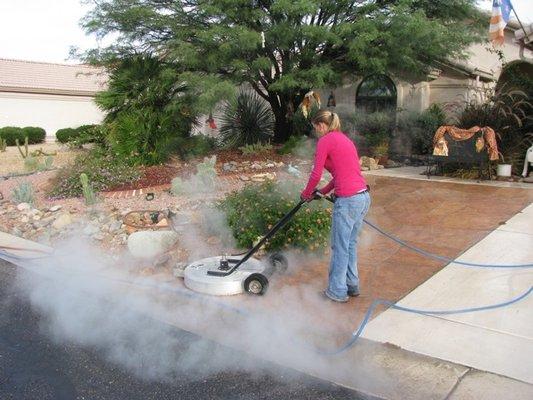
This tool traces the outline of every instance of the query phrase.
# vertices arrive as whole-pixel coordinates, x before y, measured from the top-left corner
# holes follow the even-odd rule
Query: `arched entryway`
[[[365,77],[359,85],[356,92],[356,108],[369,113],[378,112],[395,111],[397,104],[397,92],[396,87],[392,80],[387,76],[382,74],[374,74]]]

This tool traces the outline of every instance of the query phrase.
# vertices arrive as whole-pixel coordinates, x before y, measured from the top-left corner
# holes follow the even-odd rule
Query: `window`
[[[358,87],[356,94],[356,107],[370,113],[381,111],[393,111],[396,109],[397,99],[397,93],[395,85],[390,78],[385,75],[376,74],[365,77]]]

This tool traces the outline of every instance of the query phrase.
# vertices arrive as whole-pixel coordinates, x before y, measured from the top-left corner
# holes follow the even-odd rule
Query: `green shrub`
[[[55,135],[58,142],[63,143],[67,143],[73,140],[79,135],[79,133],[77,129],[73,128],[62,128],[62,129],[57,130]]]
[[[197,113],[195,108],[198,96],[189,89],[188,82],[181,78],[180,65],[162,61],[158,57],[142,56],[131,56],[110,67],[110,77],[107,90],[98,93],[95,99],[96,103],[106,112],[106,140],[117,156],[126,158],[134,164],[154,165],[166,162],[171,153],[169,149],[174,149],[180,145],[179,139],[190,136],[190,131],[197,118]]]
[[[24,132],[22,128],[16,127],[2,127],[4,128],[0,128],[0,138],[4,139],[6,142],[7,146],[12,146],[16,145],[16,142],[17,138],[20,142],[24,142],[24,138],[25,138]]]
[[[239,246],[244,248],[250,247],[288,212],[299,202],[299,186],[289,182],[279,185],[270,182],[257,185],[252,184],[239,191],[231,193],[219,203],[218,207],[225,212],[228,224]],[[301,210],[265,245],[268,250],[276,250],[285,248],[294,247],[310,251],[323,251],[328,247],[331,223],[331,209],[329,203],[325,201],[314,201],[303,206]]]
[[[216,138],[200,134],[188,137],[179,137],[169,140],[168,144],[159,146],[161,152],[169,152],[169,154],[178,154],[183,159],[187,159],[204,156],[216,149],[219,146]]]
[[[397,131],[404,137],[410,139],[411,145],[411,154],[422,155],[432,154],[433,150],[433,138],[436,131],[442,125],[446,124],[446,116],[440,105],[434,104],[422,113],[408,113],[399,117],[398,120]]]
[[[22,203],[34,204],[34,192],[33,185],[27,181],[23,181],[18,184],[12,191],[12,200],[18,204]]]
[[[250,144],[267,142],[273,137],[274,127],[274,115],[269,104],[254,92],[246,91],[242,90],[237,96],[236,99],[226,102],[223,107],[220,130],[221,139],[223,144],[230,147],[237,147]]]
[[[140,172],[129,165],[128,160],[114,156],[105,149],[100,147],[97,147],[85,153],[78,155],[72,165],[60,169],[52,181],[52,188],[49,195],[54,198],[80,197],[83,194],[82,185],[80,181],[80,174],[85,173],[91,183],[93,190],[97,192],[111,189],[122,184],[134,181],[140,178]]]
[[[355,130],[362,134],[365,137],[367,145],[371,147],[377,146],[389,141],[392,135],[392,131],[395,123],[395,115],[390,113],[384,112],[365,113],[360,111],[355,112],[352,118],[354,119],[349,122],[354,126]]]
[[[24,135],[24,136],[28,137],[28,143],[31,144],[36,144],[44,142],[46,136],[46,132],[43,128],[37,127],[25,127],[23,128],[22,128]]]
[[[264,144],[260,143],[256,143],[254,144],[250,144],[239,147],[239,149],[242,153],[246,155],[249,154],[259,154],[268,152],[272,150],[272,145],[269,143]]]

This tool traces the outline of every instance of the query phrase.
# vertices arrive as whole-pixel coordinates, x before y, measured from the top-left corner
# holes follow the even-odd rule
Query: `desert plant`
[[[204,187],[208,189],[213,189],[215,185],[215,181],[217,175],[215,167],[216,163],[216,155],[209,158],[205,157],[203,162],[197,165],[197,172],[196,176],[202,181]]]
[[[22,203],[34,204],[34,192],[33,185],[27,181],[23,181],[18,184],[12,191],[12,200],[18,204]]]
[[[397,124],[396,131],[403,139],[410,141],[412,154],[423,155],[431,154],[433,150],[433,138],[436,131],[439,127],[446,124],[446,115],[443,109],[438,104],[434,104],[422,113],[410,112],[405,112],[400,114]]]
[[[29,172],[31,172],[36,171],[39,167],[39,160],[31,155],[25,158],[24,159],[24,169]]]
[[[0,137],[6,141],[7,146],[14,146],[16,143],[16,139],[20,140],[18,141],[23,141],[25,137],[22,129],[18,127],[13,127],[10,126],[6,127],[0,128]]]
[[[5,139],[0,138],[0,152],[4,152],[6,151],[7,143]]]
[[[235,99],[225,102],[222,112],[220,132],[222,143],[229,147],[235,147],[257,143],[261,143],[269,141],[273,137],[274,123],[274,116],[268,103],[263,99],[253,92],[242,90]]]
[[[96,204],[97,200],[96,201],[96,196],[92,187],[89,182],[87,175],[87,174],[83,173],[81,174],[80,175],[80,181],[82,186],[82,190],[83,196],[85,200],[85,204],[89,206]]]
[[[226,196],[217,206],[225,212],[228,224],[238,244],[243,248],[250,247],[286,213],[294,207],[299,198],[298,187],[291,182],[287,182],[283,184],[275,184],[271,182],[258,185],[248,185],[242,190],[233,192]],[[324,251],[328,248],[331,223],[331,209],[328,202],[315,201],[305,205],[299,213],[266,244],[266,248],[272,250],[294,247],[311,251]]]
[[[250,144],[239,147],[239,149],[242,153],[246,155],[251,154],[257,154],[264,153],[268,152],[272,150],[272,145],[269,143],[256,143],[254,144]]]
[[[63,128],[58,130],[57,130],[55,135],[58,142],[65,144],[73,140],[79,135],[79,132],[74,128]]]
[[[215,189],[217,173],[215,168],[216,162],[216,155],[209,158],[205,157],[203,162],[199,163],[197,166],[197,172],[188,179],[184,180],[178,176],[171,181],[171,193],[177,196],[185,193],[189,194],[194,193],[198,193],[210,191]]]
[[[128,182],[133,182],[140,178],[140,173],[138,169],[131,167],[127,160],[115,156],[106,149],[97,146],[89,151],[81,154],[77,156],[72,165],[60,169],[52,179],[52,185],[49,195],[55,198],[78,197],[82,195],[82,186],[80,180],[80,174],[85,173],[90,181],[93,188],[96,192],[108,190]]]
[[[16,139],[15,142],[19,152],[21,155],[23,159],[25,159],[29,156],[28,143],[28,137],[25,137],[24,142],[24,152],[20,145],[19,140],[20,139]]]
[[[28,137],[28,140],[29,144],[35,144],[44,142],[46,136],[46,132],[43,128],[37,127],[24,127],[22,129],[24,136]]]

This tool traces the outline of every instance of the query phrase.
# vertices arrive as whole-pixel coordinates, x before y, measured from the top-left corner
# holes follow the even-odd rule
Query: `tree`
[[[86,53],[87,58],[104,63],[136,53],[150,52],[162,59],[178,63],[184,70],[182,79],[192,84],[201,84],[198,96],[213,99],[218,87],[224,82],[249,85],[270,104],[275,116],[275,141],[282,142],[291,134],[293,114],[306,92],[312,89],[337,86],[344,80],[367,74],[388,72],[422,76],[439,61],[449,58],[462,58],[467,46],[481,37],[476,22],[481,16],[475,7],[476,0],[339,0],[333,1],[311,0],[93,0],[94,8],[81,22],[87,32],[103,37],[109,34],[118,35],[117,43],[107,48],[94,50]]]

